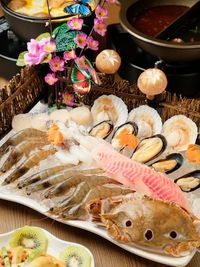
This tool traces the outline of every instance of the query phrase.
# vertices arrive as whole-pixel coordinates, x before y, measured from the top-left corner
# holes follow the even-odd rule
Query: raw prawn
[[[0,159],[2,156],[6,151],[9,146],[15,146],[27,139],[33,138],[37,139],[35,138],[47,139],[47,135],[46,132],[41,131],[36,129],[30,128],[28,128],[18,132],[9,138],[0,148]]]
[[[23,161],[19,167],[17,168],[7,177],[6,178],[2,184],[3,185],[9,184],[9,183],[13,182],[26,173],[30,169],[49,156],[55,154],[56,150],[55,148],[50,148],[46,150],[40,150],[34,153]]]
[[[38,148],[47,144],[48,143],[47,140],[43,139],[40,141],[35,141],[31,139],[32,140],[27,140],[23,141],[14,147],[9,154],[9,155],[4,163],[1,168],[0,171],[5,172],[9,170],[23,155],[27,156],[34,148]]]
[[[73,176],[74,180],[75,179],[77,174],[77,176],[84,175],[91,175],[94,173],[98,173],[99,169],[97,171],[96,169],[92,170],[79,170],[75,168],[71,168],[73,169],[69,169],[61,171],[61,172],[47,178],[32,184],[33,185],[28,186],[26,189],[27,194],[29,195],[34,192],[44,189],[48,189],[47,188],[60,183]]]

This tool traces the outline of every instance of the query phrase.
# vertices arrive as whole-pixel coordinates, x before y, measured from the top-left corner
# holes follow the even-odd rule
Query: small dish
[[[48,246],[47,253],[57,258],[58,258],[59,254],[62,250],[68,246],[76,246],[81,247],[87,250],[91,257],[91,267],[95,267],[94,258],[90,250],[84,246],[80,244],[67,241],[66,241],[59,239],[45,229],[40,229],[45,233],[48,240]],[[13,231],[2,234],[0,234],[0,241],[1,247],[5,246],[6,247],[8,246],[8,242],[10,238],[10,237],[15,230],[13,230]]]

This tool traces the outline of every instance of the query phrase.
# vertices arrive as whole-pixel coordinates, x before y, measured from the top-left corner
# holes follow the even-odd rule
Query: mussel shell
[[[108,120],[104,121],[103,121],[97,124],[90,129],[89,133],[91,136],[98,137],[104,139],[105,139],[109,136],[112,131],[114,126],[113,125],[112,121]],[[103,128],[104,126],[105,130]]]
[[[174,160],[176,161],[176,165],[170,169],[165,171],[164,172],[164,173],[169,174],[175,171],[176,170],[177,170],[182,166],[183,162],[184,159],[182,155],[178,153],[173,153],[167,156],[166,157],[166,158],[159,160],[155,162],[150,165],[151,166],[157,171],[161,171],[153,167],[154,164],[165,162],[170,160]]]
[[[115,129],[114,133],[111,140],[111,145],[113,145],[113,147],[120,150],[124,149],[124,147],[123,146],[119,147],[115,147],[113,144],[114,141],[117,135],[121,130],[127,127],[131,128],[131,133],[136,136],[138,132],[138,127],[136,123],[132,122],[127,122],[123,124]]]
[[[163,135],[159,134],[144,139],[140,142],[134,151],[131,157],[131,159],[135,160],[141,163],[146,163],[154,159],[160,155],[164,152],[167,146],[167,142],[165,137]],[[144,149],[144,144],[153,139],[155,138],[159,138],[161,141],[161,147],[156,150],[154,155],[153,151],[153,147],[151,146],[148,147],[148,151],[144,151],[144,154],[140,154],[138,153],[142,153],[142,149]],[[147,155],[150,155],[146,152],[148,152],[153,155],[149,156]],[[143,156],[143,158],[140,157]]]
[[[183,192],[187,192],[187,193],[197,190],[199,188],[200,188],[200,170],[196,170],[196,171],[191,172],[174,180],[174,181],[180,188]],[[181,179],[188,179],[192,177],[195,178],[195,179],[199,179],[199,181],[197,180],[196,180],[197,184],[197,185],[187,190],[180,186],[178,183]],[[189,180],[188,181],[189,183]]]

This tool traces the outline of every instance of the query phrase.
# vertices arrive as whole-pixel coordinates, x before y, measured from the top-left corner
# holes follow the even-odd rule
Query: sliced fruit
[[[13,233],[9,242],[10,247],[13,248],[20,246],[24,247],[28,249],[37,249],[43,252],[46,252],[47,248],[47,245],[48,241],[43,231],[39,228],[35,227],[26,226],[17,230]]]
[[[2,255],[4,259],[4,266],[6,267],[10,267],[11,265],[10,266],[10,261],[8,256],[7,249],[4,247],[3,246],[1,250],[2,254]]]
[[[60,260],[64,262],[66,266],[71,267],[90,267],[91,265],[91,257],[87,250],[82,247],[76,246],[67,246],[60,254]]]

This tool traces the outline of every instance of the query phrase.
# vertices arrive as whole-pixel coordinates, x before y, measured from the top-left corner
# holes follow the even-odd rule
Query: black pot
[[[133,39],[136,44],[150,54],[168,62],[184,62],[200,60],[200,42],[189,43],[177,44],[169,41],[161,40],[157,38],[151,37],[144,34],[139,31],[130,24],[130,18],[134,17],[141,11],[145,8],[162,5],[184,5],[190,7],[200,1],[194,0],[161,0],[163,1],[157,0],[122,0],[121,3],[121,9],[120,16],[121,24],[126,31],[129,32]]]
[[[45,24],[50,21],[49,20],[48,18],[40,18],[23,15],[13,11],[7,6],[10,1],[11,0],[2,0],[1,3],[1,7],[4,13],[6,19],[10,27],[13,31],[21,40],[28,41],[32,38],[36,38],[39,35],[43,33],[48,31],[48,28],[45,27]],[[51,20],[53,28],[66,21],[66,19],[72,17],[72,15],[67,15],[66,13],[66,16],[59,17],[55,17],[51,18]],[[93,21],[91,16],[87,17],[84,17],[84,23],[90,26]]]

